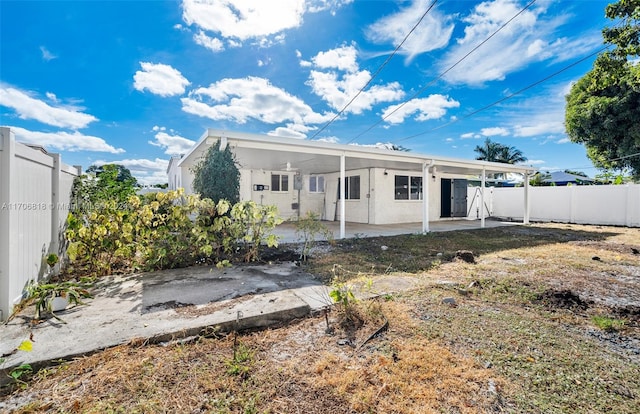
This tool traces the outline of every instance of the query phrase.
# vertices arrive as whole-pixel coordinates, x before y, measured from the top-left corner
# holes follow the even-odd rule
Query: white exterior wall
[[[347,170],[344,177],[360,176],[360,199],[345,199],[345,221],[357,223],[369,223],[370,202],[371,187],[373,180],[373,172],[370,178],[369,171],[374,169],[359,169],[355,170]],[[338,185],[340,174],[339,172],[325,175],[326,195],[325,206],[326,220],[332,221],[336,220],[340,220],[340,210],[337,203],[337,197]]]
[[[422,200],[395,200],[395,176],[398,175],[416,177],[422,177],[422,172],[418,170],[414,171],[395,170],[378,168],[372,170],[372,176],[375,177],[375,188],[372,188],[372,207],[377,207],[372,209],[372,219],[371,224],[391,224],[413,222],[422,222]],[[429,186],[429,221],[439,220],[440,198],[440,192],[439,179],[437,175],[434,183],[432,176],[434,174],[429,174],[430,179]]]
[[[9,128],[0,128],[0,316],[0,320],[7,319],[14,304],[21,299],[24,288],[30,280],[40,280],[48,269],[44,258],[47,253],[55,253],[62,257],[64,246],[60,238],[63,230],[70,202],[70,192],[74,177],[79,174],[74,168],[61,164],[59,154],[48,155],[16,142],[13,134]]]
[[[289,171],[241,170],[240,200],[244,201],[251,200],[259,204],[276,206],[281,217],[286,220],[289,219],[297,218],[299,211],[292,208],[292,204],[298,203],[298,190],[294,190],[294,180],[295,172]],[[271,178],[272,174],[284,175],[288,176],[288,187],[287,191],[273,191],[271,184]],[[258,191],[253,190],[255,185],[263,185],[269,188],[268,190]]]
[[[167,172],[168,180],[168,190],[175,190],[179,188],[183,187],[182,182],[182,168],[178,167],[179,158],[174,157],[170,160],[170,164]]]
[[[623,185],[548,187],[530,187],[530,220],[535,221],[547,221],[583,224],[616,225],[635,227],[640,227],[640,184]],[[506,218],[521,219],[523,208],[523,188],[494,188],[492,198],[493,216]]]

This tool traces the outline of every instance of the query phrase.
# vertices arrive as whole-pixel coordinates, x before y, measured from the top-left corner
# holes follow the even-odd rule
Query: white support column
[[[485,228],[485,198],[486,176],[486,170],[484,167],[482,170],[481,180],[480,203],[480,210],[481,228]]]
[[[422,170],[423,168],[422,181],[423,185],[422,194],[422,233],[429,233],[429,193],[430,185],[429,187],[430,177],[429,164],[423,161]]]
[[[529,176],[528,172],[524,174],[524,205],[523,224],[529,224],[530,216],[530,211],[529,188],[530,188],[529,181]]]
[[[345,156],[343,153],[340,157],[340,186],[339,184],[340,192],[340,233],[339,238],[344,240],[346,231],[345,220],[345,192],[346,182],[345,178],[346,174],[345,172],[346,166]]]

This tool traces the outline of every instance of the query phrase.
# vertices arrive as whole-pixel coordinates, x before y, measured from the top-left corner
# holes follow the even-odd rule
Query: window
[[[422,200],[422,177],[416,177],[395,175],[395,189],[394,198],[397,200]]]
[[[324,185],[324,176],[310,176],[309,179],[309,192],[312,193],[324,193],[325,190]]]
[[[346,182],[345,189],[345,199],[360,199],[360,176],[351,176],[345,178]],[[340,184],[338,190],[338,197],[340,197]]]
[[[288,192],[288,175],[271,174],[271,191],[280,192]]]

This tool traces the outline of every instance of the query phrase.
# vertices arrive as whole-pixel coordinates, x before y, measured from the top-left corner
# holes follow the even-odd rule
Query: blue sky
[[[519,148],[534,167],[544,170],[571,169],[597,174],[581,145],[570,143],[564,131],[564,97],[572,84],[590,69],[595,55],[575,64],[602,47],[601,29],[609,23],[603,15],[608,1],[537,0],[467,57],[461,59],[524,8],[530,1],[440,1],[424,16],[432,1],[298,0],[69,1],[0,1],[0,125],[13,127],[18,140],[42,145],[51,152],[61,152],[65,164],[88,166],[112,161],[126,165],[143,184],[166,182],[165,168],[171,155],[185,152],[209,128],[367,145],[391,142],[419,153],[473,159],[475,146],[488,139]],[[569,69],[487,109],[473,113],[572,65]],[[347,103],[371,80],[367,86],[348,107]]]

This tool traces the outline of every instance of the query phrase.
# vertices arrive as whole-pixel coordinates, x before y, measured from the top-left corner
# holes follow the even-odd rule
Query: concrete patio
[[[422,222],[393,224],[383,225],[376,225],[347,222],[345,228],[345,238],[391,236],[406,234],[417,234],[422,233]],[[428,223],[430,232],[438,232],[477,229],[481,228],[481,220],[442,220]],[[296,223],[291,221],[287,221],[278,226],[273,233],[280,237],[280,243],[292,243],[299,242],[300,238],[296,234]],[[489,219],[485,219],[485,228],[490,228],[514,225],[522,225],[522,222],[512,222]],[[323,221],[322,224],[328,228],[332,233],[334,238],[337,239],[340,233],[339,229],[340,223],[337,221]]]

